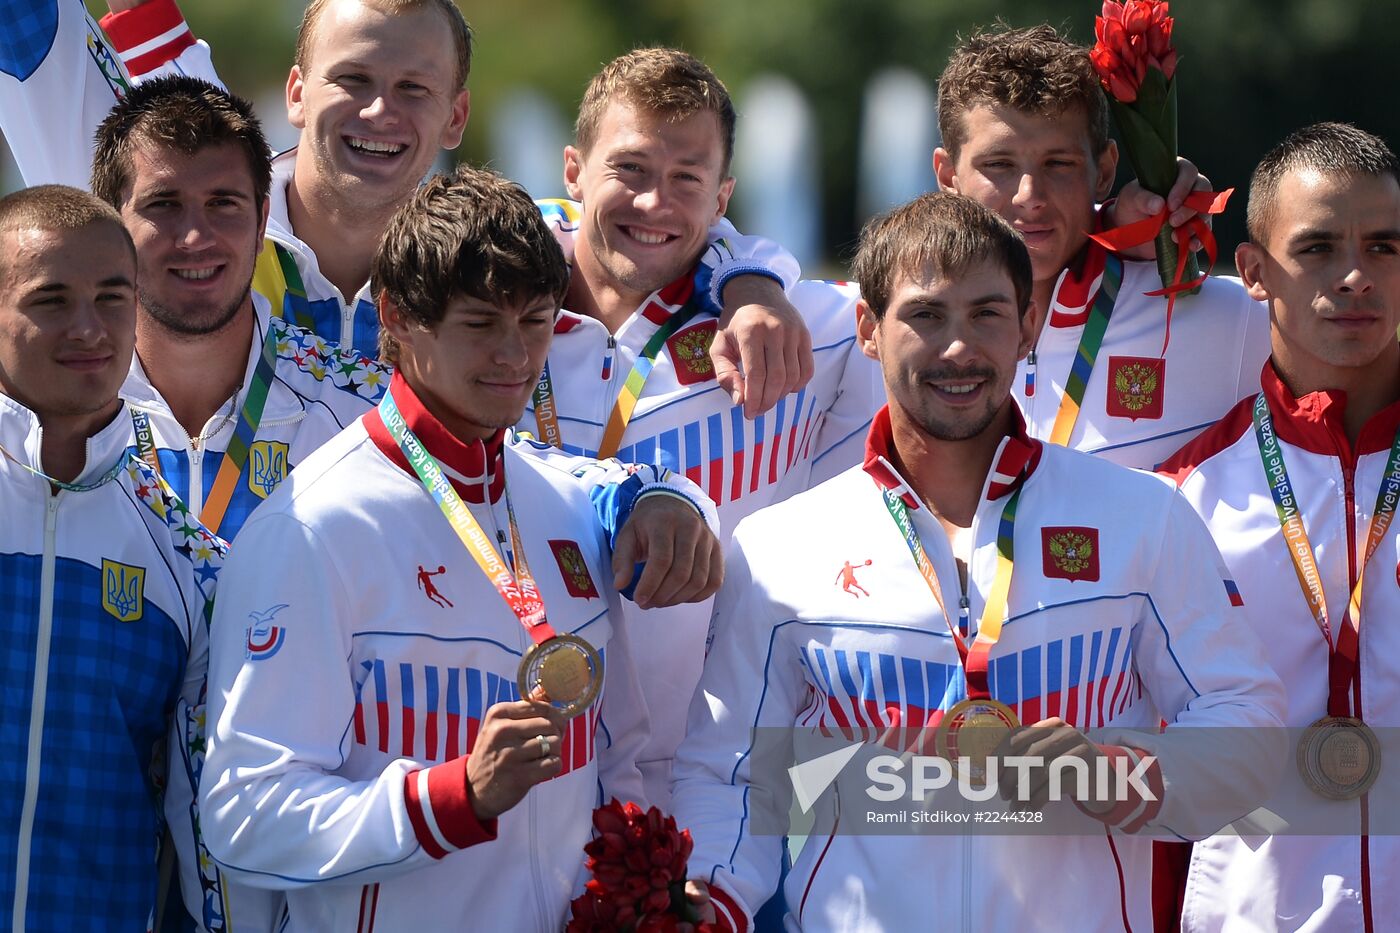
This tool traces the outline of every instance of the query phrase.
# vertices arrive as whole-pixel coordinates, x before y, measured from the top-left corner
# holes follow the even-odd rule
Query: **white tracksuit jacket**
[[[165,779],[164,749],[168,720],[177,705],[196,702],[207,666],[207,616],[225,544],[207,533],[150,470],[126,454],[130,423],[125,409],[87,442],[86,464],[75,482],[97,488],[51,493],[49,483],[19,464],[41,471],[42,428],[35,414],[7,396],[0,397],[0,505],[0,594],[7,642],[2,658],[7,701],[0,705],[0,808],[5,814],[0,854],[0,926],[7,930],[146,929],[157,897],[156,854],[162,826],[156,803]],[[176,828],[190,824],[188,797],[166,792],[165,816]]]
[[[786,397],[769,411],[749,421],[717,381],[707,352],[716,330],[717,303],[671,336],[657,358],[616,454],[622,461],[657,464],[687,476],[716,503],[726,535],[746,516],[860,462],[866,432],[885,395],[878,364],[863,355],[855,340],[855,285],[802,280],[787,293],[811,330],[815,375],[805,388]],[[706,294],[713,288],[712,263],[730,241],[713,242],[691,273],[652,294],[613,335],[598,319],[561,312],[548,359],[564,451],[595,456],[610,413],[642,348],[692,293]],[[640,616],[651,631],[665,633],[633,645],[651,721],[651,736],[640,763],[650,802],[665,808],[669,797],[670,767],[700,672],[712,601],[641,611],[628,602],[623,608],[624,616]],[[540,204],[567,256],[572,258],[579,208],[573,201],[547,201]],[[519,427],[543,439],[532,403]],[[774,265],[776,276],[790,283],[798,272],[794,262]]]
[[[1143,294],[1162,287],[1155,262],[1124,262],[1122,283],[1068,446],[1132,468],[1152,469],[1226,413],[1237,400],[1258,390],[1257,375],[1269,352],[1269,316],[1266,306],[1248,297],[1237,279],[1211,276],[1197,295],[1180,297],[1174,307],[1169,345],[1163,357],[1166,300]],[[1021,361],[1012,392],[1025,413],[1032,437],[1049,440],[1092,304],[1102,278],[1104,251],[1091,242],[1075,264],[1065,271],[1057,283],[1051,311],[1036,345],[1034,367],[1029,359]]]
[[[1029,440],[1022,432],[1003,441],[972,526],[970,617],[976,621],[995,575],[997,531],[1006,494],[1021,484],[1007,624],[991,654],[988,689],[1028,724],[1056,715],[1093,733],[1094,740],[1155,754],[1156,804],[1139,800],[1111,813],[1115,831],[1074,836],[872,836],[850,831],[808,840],[786,880],[789,931],[948,929],[995,931],[1150,929],[1151,840],[1132,833],[1224,824],[1249,812],[1270,789],[1286,751],[1278,729],[1233,730],[1229,747],[1199,741],[1188,726],[1275,727],[1283,710],[1282,691],[1253,636],[1235,621],[1209,537],[1184,500],[1167,483],[1082,454]],[[793,728],[799,733],[878,733],[895,722],[933,725],[966,693],[949,630],[882,501],[881,488],[901,492],[951,606],[961,589],[951,548],[939,524],[893,469],[888,413],[880,413],[870,434],[866,464],[754,516],[738,528],[717,607],[710,651],[675,768],[674,815],[696,838],[690,874],[708,880],[732,929],[751,930],[752,914],[778,885],[782,839],[749,832],[750,763],[755,727]],[[1070,534],[1081,536],[1081,562],[1055,557],[1050,545]],[[848,563],[868,596],[844,589],[836,578]]]
[[[1195,844],[1183,910],[1183,926],[1187,931],[1242,930],[1361,931],[1391,929],[1400,910],[1400,844],[1388,809],[1400,796],[1400,778],[1393,760],[1385,758],[1378,785],[1368,794],[1372,818],[1360,801],[1326,801],[1307,790],[1290,759],[1271,809],[1288,819],[1306,805],[1305,826],[1330,826],[1347,835],[1279,835],[1262,840],[1220,836]],[[1267,658],[1288,687],[1285,725],[1300,730],[1327,713],[1328,652],[1295,576],[1266,479],[1251,421],[1252,396],[1164,466],[1213,533],[1244,600],[1243,616],[1264,642]],[[1391,444],[1400,425],[1400,403],[1384,409],[1366,424],[1354,449],[1342,429],[1346,400],[1342,392],[1319,392],[1296,399],[1268,363],[1262,381],[1287,469],[1318,564],[1334,632],[1342,624]],[[1391,622],[1400,612],[1400,526],[1392,525],[1367,570],[1363,590],[1360,647],[1359,713],[1393,751],[1392,733],[1400,723],[1400,632]]]
[[[485,827],[476,820],[465,792],[465,765],[482,718],[493,703],[517,699],[515,670],[531,639],[474,562],[373,411],[302,464],[246,526],[230,563],[211,641],[211,739],[201,792],[205,839],[224,871],[253,885],[285,889],[291,930],[407,930],[417,928],[558,931],[581,881],[592,808],[611,796],[636,800],[642,791],[634,759],[647,730],[627,643],[644,635],[617,621],[618,595],[611,585],[610,536],[640,494],[677,493],[694,502],[714,528],[714,510],[685,479],[653,469],[577,458],[526,440],[463,445],[431,418],[401,379],[391,391],[410,428],[439,460],[490,537],[508,528],[503,471],[534,574],[556,631],[578,633],[604,652],[607,675],[601,702],[571,722],[562,746],[563,774],[532,789],[521,803]]]

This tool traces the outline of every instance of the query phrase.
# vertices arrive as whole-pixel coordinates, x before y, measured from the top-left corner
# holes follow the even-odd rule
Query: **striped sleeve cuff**
[[[707,886],[716,915],[716,924],[723,933],[751,933],[752,923],[747,913],[734,897],[713,882]]]
[[[467,790],[466,769],[467,758],[463,756],[441,765],[410,772],[405,776],[405,803],[417,840],[434,859],[440,859],[452,852],[496,839],[497,821],[493,819],[482,822],[476,816]]]
[[[721,262],[715,269],[710,282],[710,300],[714,308],[723,309],[722,295],[725,287],[735,278],[746,275],[758,275],[774,280],[785,292],[789,286],[784,281],[781,275],[760,263],[749,260],[731,258]]]
[[[1126,833],[1138,832],[1156,818],[1161,809],[1164,795],[1164,786],[1159,762],[1154,759],[1147,768],[1139,770],[1142,760],[1150,756],[1143,750],[1125,746],[1101,745],[1100,749],[1109,757],[1112,765],[1109,772],[1115,794],[1122,787],[1126,792],[1125,796],[1105,811],[1098,813],[1076,800],[1076,806],[1087,815],[1111,827]],[[1135,772],[1139,775],[1138,779],[1147,789],[1153,799],[1149,799],[1140,792],[1136,784],[1126,781],[1126,776]]]
[[[131,10],[108,14],[101,19],[100,24],[132,78],[138,78],[157,69],[178,57],[184,50],[194,44],[195,40],[175,0],[151,0]]]

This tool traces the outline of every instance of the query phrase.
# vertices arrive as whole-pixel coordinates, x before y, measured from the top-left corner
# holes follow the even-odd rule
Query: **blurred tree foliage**
[[[1089,42],[1098,4],[1090,0],[797,0],[523,0],[513,3],[461,3],[478,36],[472,77],[473,115],[459,158],[482,160],[493,104],[512,86],[533,84],[571,113],[587,80],[600,64],[626,49],[645,44],[677,44],[704,58],[741,98],[746,80],[766,70],[787,74],[813,99],[820,127],[826,225],[824,239],[832,256],[844,253],[862,218],[855,216],[856,145],[864,80],[881,66],[899,63],[936,80],[956,37],[1001,16],[1017,27],[1047,21],[1065,27],[1078,41]],[[1243,237],[1244,189],[1255,160],[1291,128],[1324,119],[1352,121],[1400,146],[1400,111],[1392,103],[1393,59],[1400,0],[1175,0],[1176,40],[1180,52],[1181,146],[1218,184],[1242,189],[1229,214],[1216,224],[1225,248]],[[219,69],[234,91],[260,98],[283,84],[302,5],[296,0],[181,0],[195,33],[211,42]],[[105,12],[101,4],[88,0],[95,13]]]

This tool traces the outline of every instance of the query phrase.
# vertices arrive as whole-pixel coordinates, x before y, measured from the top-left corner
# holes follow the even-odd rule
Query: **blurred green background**
[[[1015,26],[1052,22],[1083,43],[1091,41],[1098,4],[1089,0],[870,0],[521,0],[460,4],[476,34],[471,118],[457,158],[483,162],[490,151],[490,129],[519,86],[534,87],[571,118],[584,84],[601,63],[630,48],[648,44],[678,45],[711,64],[739,101],[742,138],[744,88],[760,74],[776,71],[796,83],[814,107],[821,208],[816,239],[827,272],[838,272],[864,217],[857,198],[857,150],[864,89],[871,74],[888,65],[905,66],[934,83],[957,36],[1000,17]],[[1215,223],[1224,250],[1243,237],[1244,192],[1250,169],[1261,154],[1292,128],[1323,119],[1350,121],[1400,144],[1400,110],[1394,103],[1393,79],[1400,26],[1400,0],[1176,0],[1172,6],[1180,55],[1181,147],[1217,184],[1241,188],[1228,214]],[[257,101],[268,125],[282,123],[278,106],[302,5],[296,0],[180,0],[195,34],[211,42],[216,64],[231,89]],[[95,16],[106,6],[88,0]],[[532,190],[538,198],[563,192]],[[741,206],[734,219],[745,229]]]

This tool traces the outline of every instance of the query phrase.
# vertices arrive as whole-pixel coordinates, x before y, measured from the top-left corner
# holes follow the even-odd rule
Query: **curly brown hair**
[[[966,138],[963,115],[978,105],[995,104],[1038,115],[1053,117],[1078,109],[1085,113],[1092,152],[1098,156],[1109,142],[1109,118],[1107,105],[1085,48],[1075,45],[1047,24],[1024,29],[1012,29],[1000,21],[991,28],[979,30],[958,42],[938,83],[939,125],[943,146],[955,159]]]
[[[463,165],[451,173],[437,175],[424,184],[390,221],[373,260],[371,277],[376,298],[385,297],[410,321],[429,330],[442,321],[453,295],[466,295],[499,307],[526,303],[545,296],[553,298],[556,309],[562,305],[569,281],[569,269],[561,249],[526,190],[496,173]],[[397,364],[399,346],[386,329],[380,329],[379,358],[387,364]]]
[[[624,102],[674,121],[682,120],[695,113],[707,111],[715,113],[720,122],[723,150],[722,174],[727,176],[734,146],[736,111],[726,87],[707,65],[686,52],[669,48],[644,48],[631,51],[611,61],[590,80],[581,102],[575,128],[576,146],[585,155],[591,149],[608,106],[615,102]]]

